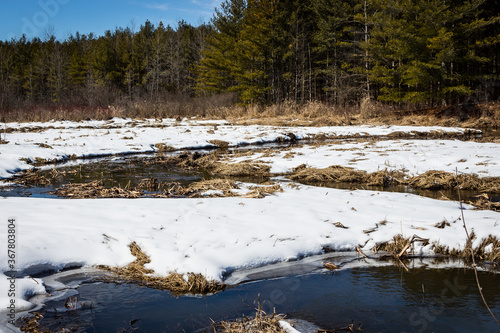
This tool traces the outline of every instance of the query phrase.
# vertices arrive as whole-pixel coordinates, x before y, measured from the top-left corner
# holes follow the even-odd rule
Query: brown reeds
[[[263,198],[269,195],[271,195],[277,192],[283,192],[283,191],[282,187],[278,184],[269,184],[271,185],[261,184],[263,185],[253,186],[249,186],[250,192],[246,194],[245,193],[245,197],[250,198]]]
[[[293,170],[292,174],[288,177],[292,180],[307,183],[325,183],[329,182],[338,183],[352,183],[370,185],[386,186],[393,185],[406,185],[414,188],[435,190],[444,189],[456,189],[459,187],[465,190],[470,190],[477,191],[481,193],[500,193],[500,177],[479,177],[473,174],[462,174],[457,176],[449,172],[432,170],[413,177],[399,171],[393,171],[385,170],[369,173],[348,167],[336,165],[321,169],[308,167],[301,165]],[[493,202],[492,206],[496,206]]]
[[[164,143],[156,143],[154,146],[158,152],[169,152],[177,150],[177,149]]]
[[[16,176],[12,179],[12,182],[26,186],[43,186],[48,185],[51,183],[51,179],[44,176],[39,173],[38,170],[30,169],[29,169]]]
[[[284,101],[278,104],[263,106],[256,105],[244,106],[235,104],[234,95],[228,94],[215,96],[192,98],[185,96],[175,96],[165,99],[161,103],[132,101],[105,107],[96,106],[92,107],[66,106],[53,107],[35,106],[27,110],[22,109],[10,111],[4,114],[7,122],[16,121],[21,122],[32,121],[68,120],[79,121],[91,119],[100,120],[107,120],[115,117],[140,119],[149,118],[178,118],[198,116],[207,119],[227,119],[240,124],[259,124],[283,126],[316,126],[369,124],[374,125],[389,124],[393,125],[448,126],[454,126],[488,128],[496,129],[500,124],[500,105],[493,103],[476,105],[473,111],[460,109],[460,107],[439,107],[423,109],[410,108],[404,109],[398,109],[386,104],[367,99],[363,100],[359,105],[342,106],[312,101],[307,103],[296,103],[292,101]],[[469,117],[463,117],[464,111]]]
[[[218,162],[215,166],[211,171],[217,175],[235,177],[269,177],[271,166],[261,163],[246,162],[234,163],[226,163]]]
[[[24,332],[29,333],[51,333],[51,331],[47,330],[41,330],[39,329],[40,323],[38,322],[44,318],[40,313],[36,312],[34,312],[32,317],[26,317],[22,319],[23,323],[23,324],[19,329]]]
[[[102,181],[97,180],[87,183],[77,183],[67,184],[49,193],[62,197],[78,199],[89,198],[138,198],[143,196],[143,192],[138,190],[127,190],[120,187],[116,187],[108,188],[103,185]]]
[[[145,268],[145,264],[150,263],[150,259],[134,241],[129,246],[132,255],[136,257],[136,260],[125,267],[116,267],[112,268],[104,266],[99,267],[109,271],[115,274],[116,278],[109,280],[115,282],[125,281],[161,290],[169,290],[173,295],[194,294],[202,294],[204,295],[216,293],[225,289],[224,284],[214,280],[208,280],[201,274],[189,273],[185,275],[173,272],[164,277],[157,276],[153,275],[155,271]]]
[[[392,240],[376,245],[373,249],[375,253],[381,252],[379,251],[387,252],[393,257],[397,259],[401,259],[407,256],[407,251],[415,242],[419,242],[425,245],[429,243],[429,240],[420,237],[414,234],[411,238],[407,238],[400,234],[396,234]]]
[[[259,306],[254,317],[245,317],[232,321],[224,321],[217,323],[213,323],[214,332],[223,333],[284,333],[285,331],[280,325],[279,321],[284,319],[285,315],[273,313],[269,314],[263,311],[259,302]]]
[[[205,180],[192,184],[185,190],[185,194],[190,197],[208,197],[206,196],[215,197],[231,197],[236,195],[232,190],[238,189],[239,187],[235,181],[224,179],[213,179],[209,180]],[[208,192],[210,193],[209,195],[205,194]]]

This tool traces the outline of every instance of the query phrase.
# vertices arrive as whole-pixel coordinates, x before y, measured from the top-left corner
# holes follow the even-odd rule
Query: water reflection
[[[93,301],[92,309],[85,309],[62,314],[57,314],[49,309],[60,306],[57,301],[46,305],[43,324],[47,328],[65,327],[65,324],[80,325],[79,332],[107,332],[136,329],[149,332],[191,332],[209,326],[212,319],[218,321],[253,314],[256,306],[255,301],[260,298],[265,311],[284,313],[290,318],[307,320],[325,329],[337,330],[352,323],[363,328],[364,332],[491,332],[498,331],[498,327],[485,308],[478,293],[473,271],[469,269],[417,269],[407,272],[395,266],[355,268],[332,273],[310,274],[257,281],[236,286],[218,294],[206,297],[173,297],[167,292],[126,284],[87,283],[79,288],[79,301]],[[480,278],[487,301],[494,312],[500,313],[500,275],[480,271]]]

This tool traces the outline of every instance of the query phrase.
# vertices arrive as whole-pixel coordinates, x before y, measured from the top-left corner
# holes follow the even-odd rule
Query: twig
[[[458,194],[463,225],[464,228],[471,253],[473,265],[473,268],[478,289],[479,292],[483,302],[489,312],[498,324],[500,325],[500,322],[494,314],[488,304],[486,300],[482,291],[482,288],[479,281],[477,267],[475,260],[474,252],[472,244],[472,240],[470,236],[467,228],[465,219],[464,214],[464,210],[462,201],[461,196],[460,185],[458,185]],[[456,174],[458,174],[458,171],[456,171]]]
[[[409,241],[406,245],[397,256],[398,259],[401,258],[408,248],[410,247],[414,240],[416,236],[417,235],[413,235]]]
[[[364,258],[370,258],[364,253],[363,252],[360,248],[361,247],[357,246],[356,249]]]

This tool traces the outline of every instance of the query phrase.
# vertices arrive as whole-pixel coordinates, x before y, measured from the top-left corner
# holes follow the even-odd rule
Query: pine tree
[[[226,0],[221,5],[220,9],[217,9],[215,14],[211,21],[212,27],[211,34],[208,36],[205,47],[201,52],[201,58],[200,63],[197,67],[197,71],[198,77],[196,81],[196,89],[198,92],[217,93],[223,93],[229,91],[237,85],[231,71],[236,65],[236,57],[235,48],[239,35],[243,29],[243,24],[246,7],[247,4],[245,0]]]

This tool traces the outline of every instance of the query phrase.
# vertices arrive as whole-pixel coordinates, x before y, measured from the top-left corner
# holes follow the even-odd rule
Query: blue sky
[[[24,33],[28,38],[37,37],[42,37],[48,32],[54,32],[57,37],[62,39],[78,31],[83,34],[93,33],[100,36],[107,30],[112,30],[116,27],[135,26],[136,31],[148,18],[155,25],[161,21],[166,25],[176,26],[177,22],[182,19],[194,25],[198,25],[202,22],[208,22],[214,13],[214,8],[219,6],[222,0],[160,0],[156,1],[124,0],[0,0],[0,40],[5,40],[13,38],[19,38]]]

